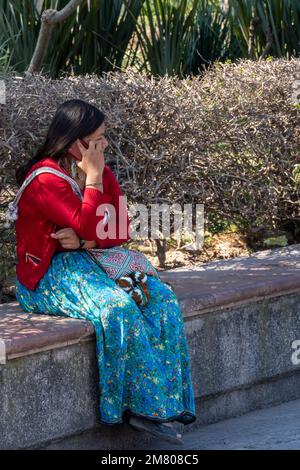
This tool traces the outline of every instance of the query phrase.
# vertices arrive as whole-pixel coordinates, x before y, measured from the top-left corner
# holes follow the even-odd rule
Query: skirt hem
[[[193,423],[197,419],[195,415],[191,412],[187,411],[184,411],[178,415],[175,415],[171,417],[165,419],[139,413],[137,413],[133,411],[129,408],[128,408],[123,411],[123,416],[121,420],[113,422],[108,422],[101,419],[99,419],[100,424],[111,425],[122,424],[127,423],[128,418],[130,415],[139,416],[150,419],[154,421],[162,423],[176,420],[186,425]],[[188,417],[188,421],[180,418],[185,418],[183,417]]]

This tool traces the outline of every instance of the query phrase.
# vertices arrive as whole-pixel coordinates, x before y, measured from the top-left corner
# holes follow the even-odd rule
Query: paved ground
[[[287,449],[300,450],[300,400],[294,400],[277,406],[255,411],[242,416],[206,426],[204,426],[196,431],[183,434],[184,446],[175,446],[171,444],[161,442],[156,438],[151,439],[146,447],[138,447],[141,449],[154,450],[171,449],[184,450],[182,449],[201,450],[224,450],[261,449],[280,450]],[[87,432],[76,437],[69,438],[59,442],[53,443],[42,449],[79,449],[96,450],[99,446],[100,436],[95,432]]]

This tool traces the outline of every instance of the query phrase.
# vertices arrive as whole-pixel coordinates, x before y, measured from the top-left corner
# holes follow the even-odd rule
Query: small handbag
[[[146,283],[148,274],[149,275],[159,278],[157,271],[144,254],[138,251],[117,246],[107,249],[102,249],[94,248],[86,250],[88,254],[108,275],[111,278],[131,296],[137,304],[143,306],[147,304],[149,300],[149,294]]]
[[[99,266],[126,292],[130,295],[137,304],[143,306],[147,304],[149,300],[149,294],[146,283],[147,279],[147,274],[159,278],[157,271],[143,253],[136,250],[131,250],[118,246],[106,249],[94,248],[85,250],[92,260]],[[18,219],[18,203],[24,190],[33,179],[38,175],[46,172],[54,174],[63,178],[69,182],[75,194],[82,200],[83,198],[81,190],[74,179],[54,168],[45,166],[34,170],[24,181],[17,193],[14,200],[8,205],[8,209],[5,215],[6,220],[5,227],[10,227],[11,223]],[[104,218],[102,222],[105,226],[110,218],[108,209],[106,209]]]

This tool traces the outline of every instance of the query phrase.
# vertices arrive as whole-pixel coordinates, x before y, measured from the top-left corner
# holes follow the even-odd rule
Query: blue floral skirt
[[[17,280],[16,287],[16,296],[21,307],[27,312],[65,316],[92,321],[96,337],[96,354],[99,372],[99,422],[109,425],[124,423],[130,414],[138,415],[161,422],[174,421],[189,424],[196,420],[193,387],[191,373],[189,351],[184,323],[178,301],[171,287],[157,278],[148,275],[147,282],[150,299],[147,305],[141,307],[93,261],[84,250],[55,253],[47,272],[39,282],[35,290],[29,290]]]

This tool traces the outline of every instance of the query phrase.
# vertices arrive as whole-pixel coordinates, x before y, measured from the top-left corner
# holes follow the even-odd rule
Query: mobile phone
[[[82,160],[82,155],[78,146],[76,142],[74,142],[70,147],[68,150],[68,153],[76,159],[80,161]],[[87,149],[89,148],[89,144],[82,139],[79,139],[83,146]]]

